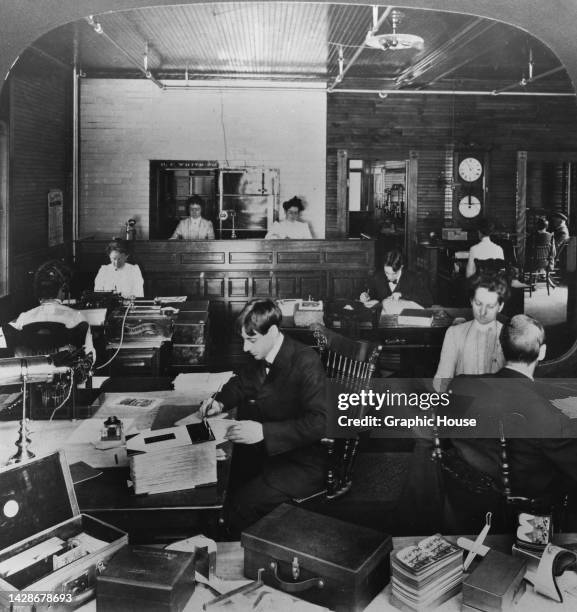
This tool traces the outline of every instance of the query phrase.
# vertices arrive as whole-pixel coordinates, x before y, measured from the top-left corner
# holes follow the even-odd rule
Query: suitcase
[[[244,549],[244,573],[247,578],[256,579],[262,567],[262,580],[269,586],[288,592],[313,603],[343,612],[362,610],[389,583],[390,571],[389,559],[393,541],[390,535],[312,512],[287,504],[282,504],[269,514],[247,529],[241,536],[241,543]]]
[[[0,474],[0,610],[30,610],[51,606],[50,610],[70,610],[93,597],[97,573],[102,570],[106,561],[129,541],[126,533],[97,519],[80,513],[69,468],[62,450],[33,460],[6,468]],[[32,591],[40,593],[36,600],[31,600]]]

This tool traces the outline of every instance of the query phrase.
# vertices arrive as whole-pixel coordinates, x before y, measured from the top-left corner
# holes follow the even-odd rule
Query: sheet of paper
[[[577,419],[577,397],[565,397],[567,398],[552,399],[551,402],[555,407],[563,412],[568,418],[573,419]]]
[[[196,394],[200,393],[203,399],[216,392],[233,376],[233,371],[227,371],[218,373],[182,373],[177,376],[173,383],[175,391],[179,393],[187,394],[191,393]]]
[[[399,299],[400,300],[386,299],[382,302],[383,306],[382,315],[398,315],[402,310],[407,309],[423,309],[423,307],[414,301]]]
[[[66,444],[63,448],[68,464],[83,461],[94,468],[124,467],[128,466],[128,460],[125,446],[106,450],[100,450],[91,444]]]

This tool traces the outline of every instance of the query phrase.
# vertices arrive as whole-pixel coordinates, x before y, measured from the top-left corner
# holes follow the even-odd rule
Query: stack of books
[[[436,534],[420,541],[415,545],[407,547],[394,553],[391,558],[392,580],[391,603],[400,609],[420,612],[433,609],[460,591],[463,575],[462,550],[457,546],[449,542],[440,535]]]

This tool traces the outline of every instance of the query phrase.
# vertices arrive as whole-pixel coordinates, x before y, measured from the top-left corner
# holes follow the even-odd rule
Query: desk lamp
[[[68,366],[57,366],[52,358],[48,356],[32,356],[24,358],[12,358],[0,359],[0,386],[12,385],[22,383],[22,417],[19,429],[19,436],[16,444],[18,451],[8,459],[8,464],[18,463],[32,459],[34,455],[28,448],[30,441],[26,414],[27,392],[27,385],[31,383],[51,382],[57,374],[72,373],[72,368]]]

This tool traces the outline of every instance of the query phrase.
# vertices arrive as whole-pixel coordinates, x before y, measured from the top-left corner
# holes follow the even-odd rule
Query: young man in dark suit
[[[504,368],[492,376],[462,376],[455,378],[451,387],[454,402],[457,406],[460,398],[469,398],[470,404],[462,416],[478,418],[478,434],[486,437],[453,439],[452,444],[461,458],[476,472],[488,475],[496,485],[495,495],[474,495],[461,483],[449,480],[447,490],[448,501],[461,525],[458,529],[472,528],[490,510],[494,511],[503,498],[498,489],[503,487],[501,447],[498,437],[501,426],[506,440],[512,495],[539,500],[544,508],[557,504],[570,490],[577,486],[577,432],[574,423],[552,404],[545,396],[545,388],[534,381],[533,377],[537,364],[544,359],[546,350],[544,329],[540,322],[526,315],[516,315],[502,328],[500,340],[505,360]]]
[[[384,260],[383,271],[377,271],[369,281],[368,291],[361,293],[360,301],[394,299],[401,299],[415,302],[422,306],[427,307],[432,305],[433,299],[427,281],[419,274],[408,270],[404,265],[401,251],[394,250],[387,253]]]
[[[214,400],[207,400],[201,408],[201,415],[211,416],[236,407],[239,413],[227,431],[227,438],[234,443],[233,461],[230,482],[232,486],[228,514],[231,535],[238,537],[241,531],[272,510],[279,504],[297,497],[306,497],[324,488],[325,454],[319,440],[325,435],[327,407],[325,372],[318,356],[313,350],[282,334],[279,328],[282,317],[279,307],[269,299],[249,301],[238,317],[237,325],[243,340],[243,350],[253,357],[226,385]]]

